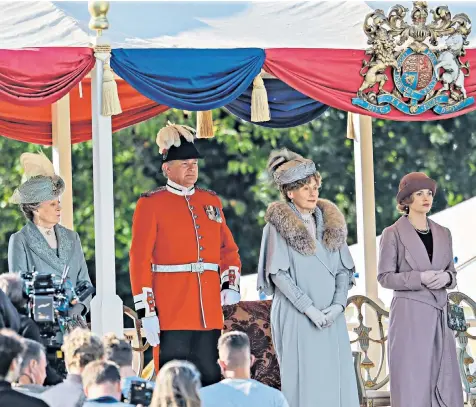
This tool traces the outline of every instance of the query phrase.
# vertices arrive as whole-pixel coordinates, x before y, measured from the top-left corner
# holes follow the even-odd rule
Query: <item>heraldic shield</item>
[[[441,6],[431,11],[434,20],[427,25],[428,11],[427,2],[415,0],[411,14],[412,24],[407,24],[405,20],[408,9],[400,5],[392,6],[387,17],[382,10],[376,10],[365,17],[364,29],[371,47],[364,52],[370,56],[370,60],[364,60],[360,72],[363,82],[357,93],[357,97],[352,99],[353,104],[369,111],[379,114],[388,114],[393,107],[408,115],[419,115],[431,109],[436,113],[441,115],[456,112],[474,103],[474,97],[467,97],[464,82],[470,71],[469,62],[464,63],[459,59],[465,55],[465,48],[469,43],[467,38],[471,32],[471,22],[468,16],[462,13],[452,17],[447,6]],[[389,79],[387,74],[390,69],[393,74],[394,89],[383,89]]]

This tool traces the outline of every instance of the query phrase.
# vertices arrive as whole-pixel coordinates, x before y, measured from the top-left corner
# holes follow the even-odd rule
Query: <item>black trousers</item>
[[[201,374],[201,378],[202,386],[207,386],[221,381],[221,372],[218,363],[218,352],[217,348],[218,340],[221,334],[221,330],[196,331],[188,330],[162,330],[160,333],[160,344],[159,369],[166,363],[172,360],[186,360],[193,363],[197,367]]]

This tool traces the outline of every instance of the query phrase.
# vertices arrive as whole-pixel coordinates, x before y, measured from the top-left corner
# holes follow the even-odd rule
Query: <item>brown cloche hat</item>
[[[425,173],[421,172],[413,172],[404,176],[401,180],[399,185],[399,189],[398,193],[396,197],[398,203],[401,204],[404,199],[408,197],[415,192],[424,189],[428,189],[432,191],[434,196],[436,192],[437,186],[436,181],[428,177]]]

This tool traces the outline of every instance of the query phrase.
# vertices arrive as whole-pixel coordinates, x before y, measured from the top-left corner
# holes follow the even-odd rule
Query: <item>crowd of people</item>
[[[218,364],[224,379],[218,383],[202,388],[200,371],[190,362],[178,360],[168,361],[160,371],[154,384],[149,383],[137,376],[132,367],[132,349],[129,343],[113,334],[106,335],[102,339],[87,329],[77,328],[67,335],[62,348],[68,374],[64,381],[52,386],[45,386],[46,370],[46,359],[45,348],[38,342],[23,338],[10,329],[4,328],[0,330],[0,406],[42,407],[98,407],[109,403],[118,406],[182,407],[251,406],[288,407],[288,403],[281,392],[251,379],[251,367],[255,358],[251,355],[249,337],[244,333],[235,331],[226,333],[220,337],[218,347],[219,357]],[[142,397],[140,401],[135,400],[131,385],[138,385],[154,390],[150,397]]]

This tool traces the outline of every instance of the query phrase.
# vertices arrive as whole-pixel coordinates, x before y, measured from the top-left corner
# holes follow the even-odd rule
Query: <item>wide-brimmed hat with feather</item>
[[[28,204],[44,202],[58,198],[63,193],[65,186],[63,179],[55,174],[53,165],[43,152],[38,153],[25,153],[20,156],[20,162],[23,169],[26,180],[15,190],[10,200],[11,203],[18,204]]]
[[[168,121],[168,124],[158,132],[156,142],[158,146],[164,162],[176,160],[198,159],[202,157],[194,145],[195,135],[194,137],[195,129],[188,126],[174,124]]]
[[[274,181],[278,186],[292,183],[310,176],[317,173],[315,164],[312,160],[304,158],[300,155],[285,148],[271,152],[267,166],[268,172]]]

